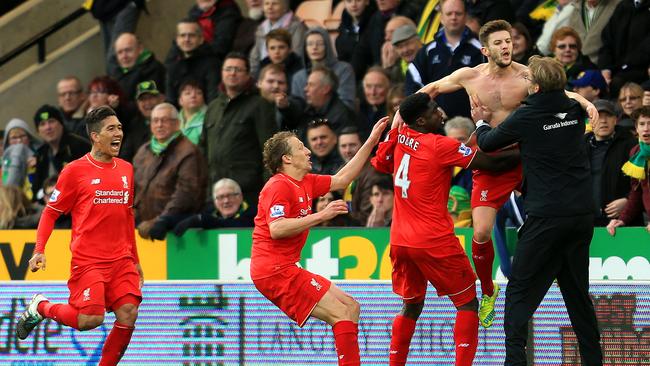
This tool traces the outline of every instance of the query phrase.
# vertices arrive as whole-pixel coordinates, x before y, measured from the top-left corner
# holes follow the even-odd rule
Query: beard
[[[509,61],[503,61],[502,57],[501,57],[500,53],[494,53],[490,54],[490,58],[497,66],[501,68],[505,68],[509,66],[512,62],[512,52],[510,52],[511,57]]]
[[[260,20],[263,16],[263,9],[261,8],[252,8],[248,10],[248,14],[249,18],[250,18],[257,21],[258,20]]]

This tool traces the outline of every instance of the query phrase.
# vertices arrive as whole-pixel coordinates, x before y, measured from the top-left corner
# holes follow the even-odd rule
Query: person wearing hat
[[[607,83],[599,70],[586,70],[579,73],[575,80],[569,81],[569,87],[575,92],[581,95],[591,102],[597,99],[607,99],[608,93]]]
[[[393,32],[391,42],[401,60],[401,64],[402,74],[406,74],[408,66],[414,60],[417,53],[422,48],[423,44],[418,36],[416,27],[410,24],[406,24],[398,28]]]
[[[81,157],[89,151],[91,147],[88,141],[82,137],[69,132],[65,128],[63,123],[64,119],[59,109],[53,106],[47,104],[40,107],[37,111],[34,117],[34,122],[40,137],[44,143],[36,151],[36,168],[32,185],[33,197],[36,199],[45,179],[52,175],[59,174],[65,165]]]
[[[136,101],[138,112],[134,118],[125,127],[125,136],[118,157],[131,162],[135,154],[140,146],[149,141],[151,134],[149,126],[152,111],[156,105],[160,104],[165,101],[165,97],[160,91],[155,81],[151,80],[147,80],[137,84],[135,94]]]
[[[599,113],[599,118],[593,125],[592,131],[585,134],[585,141],[589,159],[592,179],[592,187],[594,207],[594,225],[603,227],[607,225],[611,219],[618,218],[627,201],[627,196],[630,190],[630,178],[621,171],[621,167],[629,158],[629,152],[636,143],[632,135],[617,125],[618,117],[615,106],[610,100],[598,99],[593,102]],[[642,217],[636,217],[634,224],[642,222]]]

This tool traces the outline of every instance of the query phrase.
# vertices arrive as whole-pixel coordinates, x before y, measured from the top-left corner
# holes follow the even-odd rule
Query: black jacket
[[[340,61],[352,62],[353,53],[361,37],[365,34],[370,18],[377,9],[374,1],[368,4],[361,15],[358,24],[358,33],[355,29],[352,17],[348,12],[344,10],[341,17],[341,22],[338,29],[339,34],[338,35],[335,42],[337,54]]]
[[[65,165],[75,160],[80,158],[91,150],[91,145],[87,140],[77,135],[64,131],[59,145],[59,149],[56,155],[50,157],[50,147],[47,143],[40,146],[36,152],[37,163],[34,178],[32,185],[33,197],[36,199],[38,191],[42,188],[44,181],[50,176],[49,167],[51,160],[58,175]]]
[[[601,180],[600,185],[601,196],[599,204],[601,212],[604,212],[605,206],[614,200],[627,197],[630,190],[630,177],[624,174],[621,170],[622,165],[629,160],[629,152],[637,143],[630,133],[616,126],[614,135],[606,151],[601,170]],[[593,143],[594,135],[592,131],[585,135],[585,143],[587,148],[588,156],[591,156],[593,149]],[[605,226],[609,223],[609,219],[605,217],[600,219],[596,216],[596,226]],[[628,226],[642,225],[642,216],[639,221],[627,224]]]
[[[179,88],[183,82],[191,79],[198,82],[203,88],[206,104],[207,104],[217,96],[221,75],[220,70],[222,61],[214,54],[210,45],[204,43],[191,53],[190,57],[184,58],[175,41],[165,63],[167,69],[166,86],[166,95],[168,100],[173,103],[178,104]]]
[[[159,91],[165,93],[165,78],[166,70],[163,64],[157,60],[154,54],[149,51],[144,51],[148,53],[142,57],[147,57],[129,69],[122,68],[118,63],[115,55],[111,56],[108,64],[109,76],[117,81],[122,89],[126,100],[131,101],[135,101],[136,87],[141,82],[151,80],[155,81]]]
[[[193,20],[199,22],[204,30],[211,30],[212,38],[209,44],[212,48],[214,54],[220,59],[224,59],[227,53],[231,51],[235,34],[242,17],[239,8],[234,0],[218,0],[212,9],[205,11],[201,10],[197,5],[192,6],[188,14],[188,18]]]
[[[494,130],[488,124],[478,124],[477,133],[478,144],[482,151],[490,152],[517,142],[520,146],[524,180],[524,205],[527,215],[552,218],[591,214],[593,210],[591,176],[586,148],[584,148],[585,112],[577,102],[567,97],[563,90],[532,94]]]

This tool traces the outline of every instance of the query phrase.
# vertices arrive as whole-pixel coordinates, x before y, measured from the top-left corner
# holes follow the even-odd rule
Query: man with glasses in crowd
[[[68,131],[70,131],[81,136],[85,136],[85,125],[83,121],[87,108],[86,94],[84,93],[82,84],[78,77],[74,76],[67,76],[57,82],[57,88],[58,106],[63,115],[64,120],[63,122]]]

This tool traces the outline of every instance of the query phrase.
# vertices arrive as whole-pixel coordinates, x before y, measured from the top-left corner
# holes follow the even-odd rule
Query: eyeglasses
[[[15,136],[11,136],[9,137],[9,141],[21,141],[28,138],[28,136],[27,134],[23,134],[21,135]]]
[[[229,67],[224,67],[223,70],[224,72],[228,72],[241,73],[246,71],[246,69],[238,67],[232,66],[227,66]]]
[[[622,102],[627,102],[636,101],[642,98],[640,97],[642,96],[627,96],[619,98],[619,102],[624,103]]]
[[[216,201],[223,201],[227,199],[233,199],[239,196],[241,194],[239,193],[232,192],[232,193],[223,194],[221,195],[217,195],[215,198]]]
[[[66,97],[71,97],[78,96],[81,92],[81,90],[76,90],[78,91],[72,91],[62,92],[58,93],[58,96],[61,97],[65,98]]]
[[[576,44],[557,44],[556,47],[562,50],[566,49],[567,47],[572,50],[576,50],[578,47],[578,45]]]

